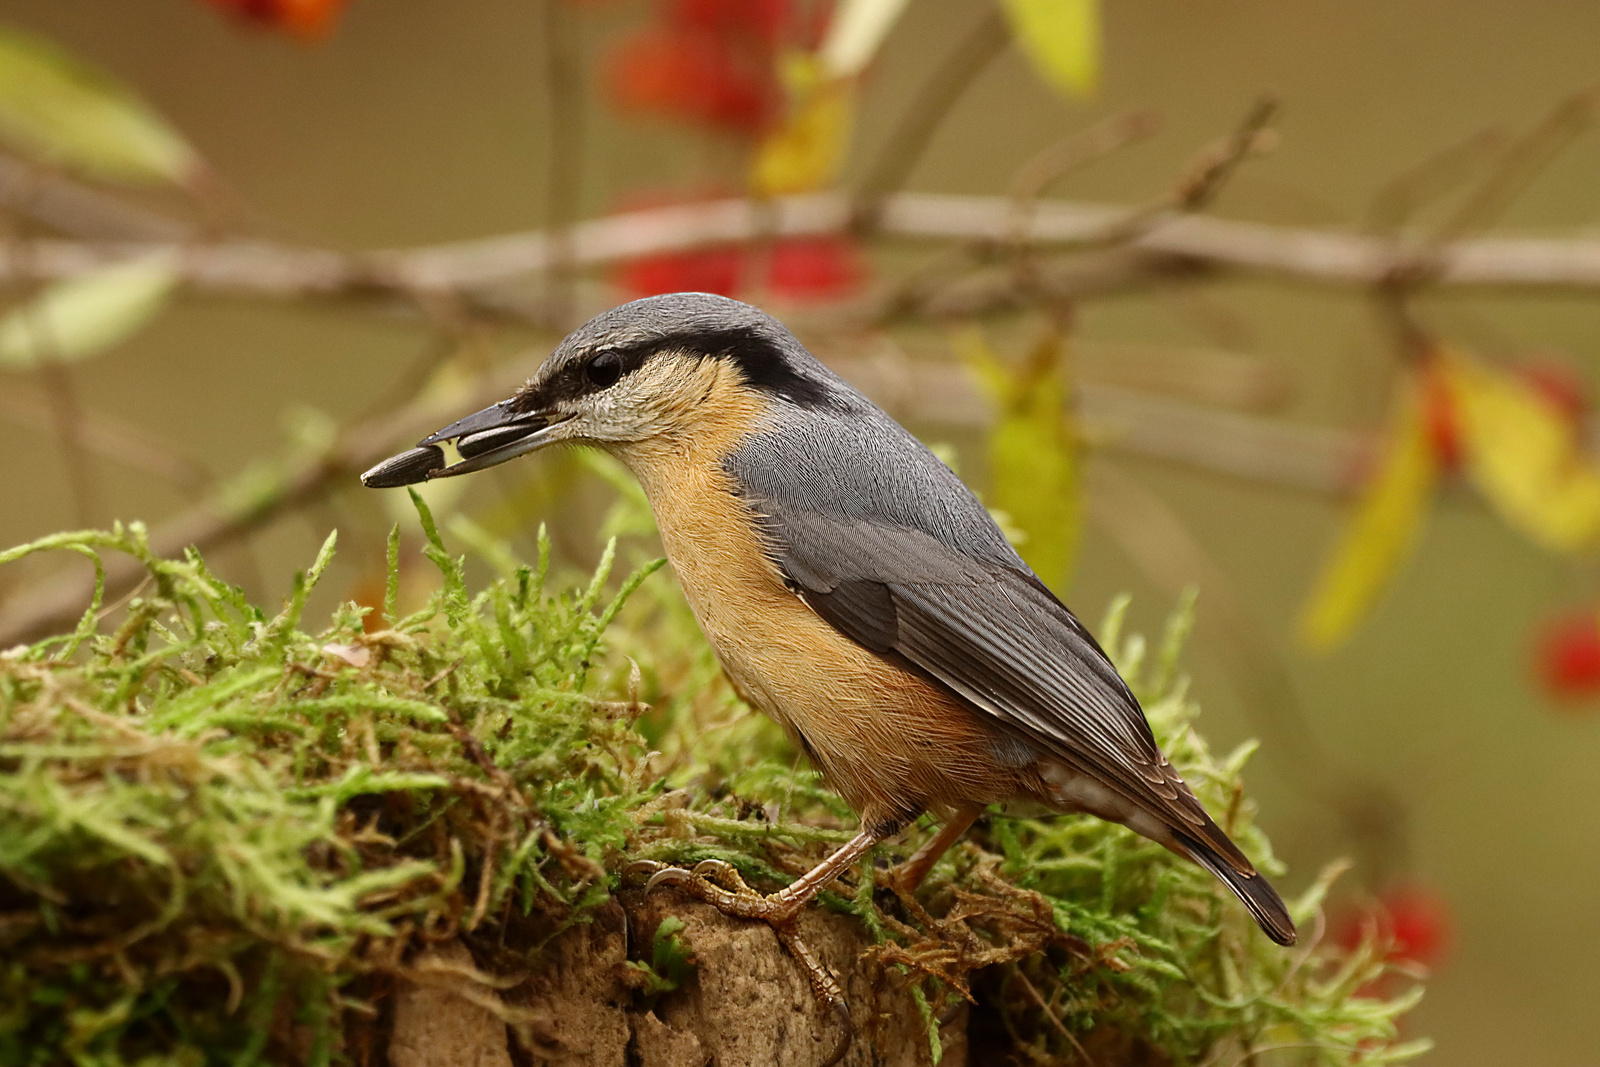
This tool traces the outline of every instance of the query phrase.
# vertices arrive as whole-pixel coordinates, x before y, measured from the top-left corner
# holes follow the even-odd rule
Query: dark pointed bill
[[[388,488],[405,486],[436,478],[455,476],[483,469],[535,450],[547,443],[546,432],[553,424],[547,414],[518,412],[502,402],[468,416],[424,438],[417,447],[383,461],[363,474],[360,479],[368,488]],[[441,442],[454,441],[463,460],[454,464],[447,463]]]

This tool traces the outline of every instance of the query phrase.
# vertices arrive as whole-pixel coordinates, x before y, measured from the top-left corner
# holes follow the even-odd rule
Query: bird
[[[725,863],[708,860],[691,870],[644,862],[649,888],[674,883],[731,915],[767,921],[806,971],[819,1000],[842,1019],[847,1047],[851,1028],[839,987],[799,937],[795,918],[822,888],[927,813],[942,822],[940,830],[894,872],[897,889],[913,892],[939,858],[991,804],[1025,803],[1117,822],[1208,870],[1234,892],[1270,940],[1293,945],[1296,928],[1280,896],[1205,809],[1159,748],[1136,697],[1092,635],[1022,560],[974,493],[918,439],[809,352],[777,319],[752,305],[709,293],[675,293],[636,300],[601,313],[565,337],[514,396],[451,424],[361,476],[368,487],[388,487],[471,473],[562,442],[599,447],[625,464],[648,496],[668,559],[699,624],[739,696],[774,719],[860,817],[860,831],[813,869],[771,896],[755,892]],[[451,463],[440,446],[452,442],[461,459]]]

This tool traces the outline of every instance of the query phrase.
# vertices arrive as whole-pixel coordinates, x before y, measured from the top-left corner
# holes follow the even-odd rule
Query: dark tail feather
[[[1287,946],[1296,943],[1296,930],[1283,902],[1266,878],[1254,871],[1242,873],[1211,846],[1180,830],[1172,829],[1173,836],[1184,848],[1190,858],[1217,876],[1238,896],[1269,938],[1281,945]]]

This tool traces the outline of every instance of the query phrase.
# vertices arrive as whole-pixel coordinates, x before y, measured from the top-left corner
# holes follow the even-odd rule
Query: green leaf
[[[31,300],[0,317],[0,369],[26,369],[47,361],[76,361],[97,355],[132,335],[151,320],[170,297],[178,281],[176,254],[163,251],[98,269],[84,275],[50,285]]]
[[[1085,97],[1093,94],[1099,84],[1101,51],[1101,26],[1099,0],[1001,0],[1016,41],[1041,77],[1054,88],[1067,95]]]
[[[908,4],[909,0],[842,0],[835,10],[818,54],[826,73],[837,78],[852,78],[865,70],[885,38]]]
[[[126,88],[43,39],[12,28],[0,27],[0,137],[33,159],[101,179],[148,184],[186,184],[203,169],[199,154],[157,113]]]

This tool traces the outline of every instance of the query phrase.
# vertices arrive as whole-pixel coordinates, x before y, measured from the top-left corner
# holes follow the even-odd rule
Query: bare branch
[[[1244,273],[1317,284],[1376,288],[1401,275],[1425,277],[1432,287],[1600,290],[1600,240],[1579,238],[1485,237],[1431,245],[1424,241],[1343,231],[1297,228],[1174,213],[1159,219],[1119,248],[1086,253],[1043,271],[1045,283],[1092,293],[1142,288],[1174,276]],[[275,298],[348,297],[414,300],[429,293],[466,296],[528,279],[553,268],[558,261],[556,243],[542,230],[406,250],[350,253],[243,239],[188,245],[43,239],[0,245],[0,285],[13,286],[73,277],[106,264],[162,250],[176,251],[185,283],[197,293]],[[572,227],[572,261],[577,268],[593,267],[648,254],[751,239],[758,234],[780,236],[839,232],[849,223],[849,201],[837,194],[810,194],[759,204],[742,198],[616,214]],[[1008,198],[905,193],[886,200],[880,231],[895,238],[1003,244],[1013,232],[1012,201]],[[1036,203],[1028,237],[1034,248],[1080,248],[1136,215],[1135,210],[1108,205],[1052,200]],[[964,314],[1004,305],[1011,283],[1007,274],[997,291],[943,312]]]
[[[36,222],[62,233],[88,238],[145,241],[181,241],[199,232],[193,224],[138,207],[115,195],[81,184],[38,165],[21,161],[5,153],[0,153],[0,199]]]

